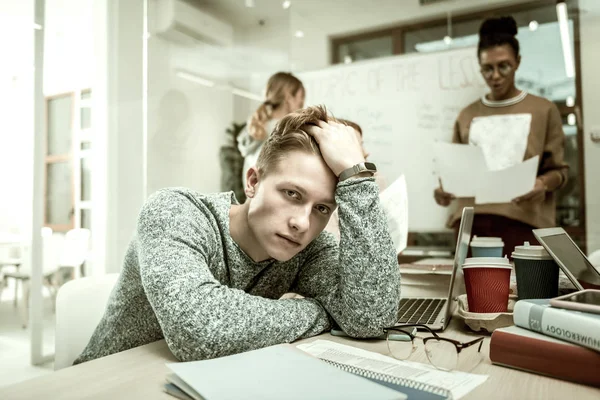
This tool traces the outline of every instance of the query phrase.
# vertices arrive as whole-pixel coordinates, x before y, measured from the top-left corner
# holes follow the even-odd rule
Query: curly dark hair
[[[482,24],[479,31],[478,56],[486,49],[507,44],[513,49],[515,57],[519,57],[519,52],[520,48],[519,43],[515,36],[516,36],[518,31],[517,24],[514,18],[510,16],[505,16],[503,17],[486,19]]]

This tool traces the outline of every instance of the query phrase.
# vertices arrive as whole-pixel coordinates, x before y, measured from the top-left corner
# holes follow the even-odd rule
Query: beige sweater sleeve
[[[562,127],[562,120],[558,109],[554,104],[549,108],[548,117],[548,130],[540,165],[538,176],[547,186],[547,190],[552,192],[564,186],[568,178],[568,166],[564,160],[564,148],[565,136]]]

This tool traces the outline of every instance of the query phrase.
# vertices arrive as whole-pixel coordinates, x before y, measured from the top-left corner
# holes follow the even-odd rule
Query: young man
[[[380,336],[383,328],[396,322],[400,291],[400,276],[395,252],[378,198],[379,191],[370,171],[354,174],[353,166],[365,163],[361,145],[352,129],[328,118],[325,108],[311,107],[284,117],[264,145],[256,165],[247,171],[246,202],[238,205],[231,193],[204,195],[185,189],[165,189],[150,197],[140,213],[136,235],[128,250],[121,275],[103,317],[85,350],[74,363],[80,363],[164,338],[175,357],[183,361],[213,358],[313,336],[331,328],[334,320],[347,334],[358,337]],[[322,232],[335,208],[339,207],[341,238],[339,245],[332,235]],[[301,299],[279,299],[285,292],[294,292],[306,297]]]

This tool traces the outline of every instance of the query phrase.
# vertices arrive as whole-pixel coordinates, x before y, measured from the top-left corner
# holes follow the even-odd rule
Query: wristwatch
[[[339,176],[339,181],[343,181],[353,176],[360,174],[364,172],[369,172],[372,176],[378,171],[374,163],[368,162],[362,162],[353,166],[342,171]]]

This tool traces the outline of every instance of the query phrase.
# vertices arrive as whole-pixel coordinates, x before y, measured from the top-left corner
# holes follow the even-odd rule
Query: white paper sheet
[[[398,253],[402,252],[407,247],[408,227],[408,197],[405,177],[402,175],[397,179],[388,187],[384,191],[380,193],[380,202],[387,217],[389,230],[397,252]]]
[[[496,203],[508,203],[517,197],[526,194],[534,188],[538,167],[539,155],[503,170],[495,171],[487,171],[485,179],[482,180],[480,186],[476,189],[475,200],[475,204]]]
[[[482,148],[485,159],[489,170],[495,171],[511,167],[523,161],[526,149],[532,117],[529,113],[526,114],[511,114],[477,117],[472,120],[469,130],[469,143]]]
[[[482,175],[487,169],[485,159],[481,148],[469,145],[440,142],[434,142],[434,162],[437,173],[441,180],[444,191],[453,194],[458,197],[474,197],[478,186],[482,179]]]
[[[400,378],[404,378],[440,387],[451,391],[454,398],[459,399],[484,382],[488,376],[472,374],[458,371],[447,372],[438,370],[425,364],[407,361],[402,361],[376,353],[324,340],[317,340],[311,343],[298,345],[298,348],[316,357],[389,375]]]

